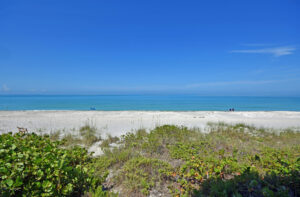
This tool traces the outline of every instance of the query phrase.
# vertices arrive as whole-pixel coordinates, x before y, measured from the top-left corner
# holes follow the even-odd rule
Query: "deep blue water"
[[[207,111],[211,110],[220,111],[224,111],[234,107],[236,111],[300,111],[300,97],[212,97],[189,95],[127,95],[77,96],[38,96],[34,95],[30,96],[19,96],[0,96],[0,110],[90,110],[91,106],[98,110],[114,110],[118,111],[127,110],[150,110],[173,111]]]

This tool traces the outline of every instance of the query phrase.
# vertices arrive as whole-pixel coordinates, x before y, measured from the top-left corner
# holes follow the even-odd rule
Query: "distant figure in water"
[[[234,107],[233,109],[232,107],[232,111],[235,111]]]
[[[95,107],[91,107],[90,110],[96,110],[96,108]]]

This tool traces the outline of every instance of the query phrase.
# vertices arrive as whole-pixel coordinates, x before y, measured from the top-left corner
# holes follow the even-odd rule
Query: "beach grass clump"
[[[103,140],[100,146],[102,149],[107,148],[109,148],[111,144],[119,142],[120,138],[116,136],[113,137],[112,135],[108,134],[106,139]]]
[[[124,188],[123,192],[130,196],[132,195],[136,196],[145,195],[145,196],[149,195],[150,189],[157,185],[164,184],[167,180],[172,171],[172,167],[169,163],[156,159],[152,158],[140,157],[136,157],[127,161],[124,165],[121,171],[116,178],[116,183],[122,183]]]
[[[61,131],[60,130],[56,130],[58,131],[51,132],[49,135],[50,140],[54,141],[58,141],[59,140],[61,135]]]
[[[85,149],[78,147],[74,147],[71,149],[65,149],[61,147],[61,142],[57,141],[52,141],[49,137],[39,136],[33,133],[31,134],[13,134],[9,133],[0,135],[0,186],[1,196],[81,196],[90,191],[97,191],[99,194],[102,187],[101,184],[105,177],[93,176],[93,168],[89,168],[88,164],[91,163],[92,159]],[[102,191],[103,197],[106,192]]]
[[[65,134],[61,140],[63,146],[64,145],[66,147],[71,148],[75,146],[80,145],[82,142],[82,140],[76,136],[75,136],[70,133],[66,134]]]
[[[111,165],[115,167],[115,169],[116,169],[123,166],[125,162],[126,162],[131,159],[135,157],[139,157],[140,155],[141,154],[132,148],[125,149],[125,148],[120,147],[116,147],[112,149],[106,149],[104,152],[104,157],[105,155],[108,159],[109,158]]]
[[[62,141],[64,146],[67,147],[71,148],[78,145],[89,147],[96,142],[101,140],[101,136],[97,136],[97,128],[93,126],[91,126],[87,124],[87,125],[80,127],[79,132],[80,135],[75,135],[71,133],[66,133],[63,137],[62,135],[61,141]],[[60,132],[58,131],[53,133],[52,133],[49,135],[50,139],[55,140],[60,140],[59,135],[60,137]]]
[[[101,138],[97,136],[96,135],[97,128],[95,126],[91,126],[87,124],[87,125],[81,127],[79,131],[82,138],[82,142],[85,146],[89,147],[90,146],[94,143],[100,140],[101,140]]]

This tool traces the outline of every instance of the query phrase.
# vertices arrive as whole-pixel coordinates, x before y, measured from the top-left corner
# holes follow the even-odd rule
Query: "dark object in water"
[[[96,108],[94,107],[90,107],[90,110],[96,110]]]

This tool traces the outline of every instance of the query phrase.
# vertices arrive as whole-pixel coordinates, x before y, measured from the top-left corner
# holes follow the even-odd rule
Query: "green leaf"
[[[71,193],[73,189],[73,185],[70,183],[66,185],[62,190],[62,194],[67,195]]]
[[[52,186],[50,185],[52,185],[50,181],[47,180],[43,182],[42,185],[43,188],[48,188]]]
[[[11,148],[12,150],[16,149],[16,145],[14,143]]]
[[[257,180],[251,180],[250,184],[248,185],[252,188],[253,188],[257,186],[258,184]]]
[[[14,186],[17,187],[21,186],[23,183],[21,178],[19,177],[17,177],[16,182],[15,180]]]
[[[4,167],[0,167],[0,172],[1,174],[5,174],[9,171]]]
[[[5,181],[8,186],[11,187],[13,184],[14,183],[12,179],[8,179]]]
[[[11,166],[11,163],[6,163],[5,165],[8,169],[11,168],[12,164]]]

